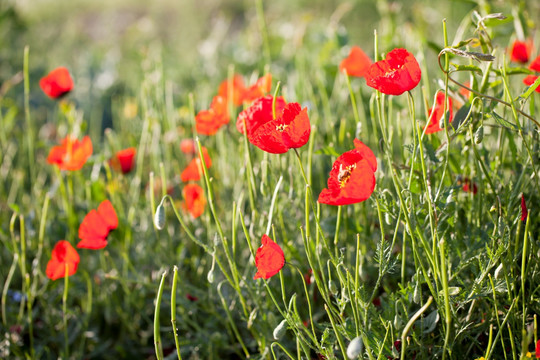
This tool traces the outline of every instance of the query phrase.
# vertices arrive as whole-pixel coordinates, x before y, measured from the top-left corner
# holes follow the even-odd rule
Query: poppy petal
[[[107,239],[110,231],[116,229],[118,226],[118,217],[110,201],[105,199],[99,206],[97,210],[91,210],[85,217],[79,227],[79,231],[78,235],[81,240],[77,245],[78,248],[94,249],[95,250],[103,248],[108,244]]]
[[[412,54],[405,49],[398,48],[391,51],[387,54],[385,59],[372,64],[365,75],[367,85],[383,93],[390,95],[400,95],[406,91],[410,91],[417,86],[421,79],[421,71],[418,63]]]
[[[257,249],[255,260],[257,271],[254,277],[254,279],[262,278],[267,279],[277,274],[283,267],[285,263],[284,253],[280,246],[271,239],[267,235],[263,235],[261,239],[262,246]]]
[[[521,201],[521,221],[524,222],[527,220],[528,215],[528,211],[525,200],[524,195],[525,194],[522,194]]]
[[[68,276],[75,274],[80,260],[80,258],[77,252],[68,241],[62,240],[55,245],[52,251],[51,258],[48,263],[46,269],[46,276],[52,280],[56,280],[65,276],[67,266],[67,272]]]
[[[350,76],[360,77],[364,77],[372,63],[371,59],[369,58],[361,48],[357,46],[353,46],[350,51],[348,57],[343,60],[339,65],[340,71],[345,72]]]
[[[57,99],[61,97],[69,92],[73,89],[73,81],[71,77],[67,68],[63,67],[58,67],[52,71],[47,75],[41,79],[39,83],[41,88],[45,94],[53,99]]]

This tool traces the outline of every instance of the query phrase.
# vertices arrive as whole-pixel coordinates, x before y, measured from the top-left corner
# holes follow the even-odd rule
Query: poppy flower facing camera
[[[276,154],[286,153],[290,148],[299,148],[305,145],[309,139],[311,128],[307,112],[307,108],[302,109],[299,103],[290,103],[285,106],[282,115],[272,120],[253,128],[251,135],[248,133],[248,139],[252,144],[269,153]]]
[[[67,267],[67,275],[70,276],[76,273],[80,258],[77,252],[68,241],[60,240],[56,244],[52,251],[51,258],[48,263],[46,269],[46,276],[53,281],[65,277]]]
[[[51,71],[48,75],[47,75],[40,80],[39,84],[44,93],[48,96],[53,99],[57,99],[68,93],[72,90],[74,85],[71,77],[67,68],[63,67],[59,67]]]
[[[262,125],[273,120],[273,111],[272,109],[274,98],[271,94],[266,96],[260,97],[253,102],[251,106],[241,112],[238,116],[236,126],[239,132],[243,134],[244,132],[244,122],[247,129],[248,138],[252,134],[253,130]],[[283,113],[286,103],[283,97],[280,96],[275,98],[275,106],[276,116],[280,117]]]
[[[263,235],[261,240],[262,245],[257,250],[255,258],[255,262],[257,269],[254,279],[262,278],[267,279],[277,274],[283,267],[285,263],[284,253],[280,246],[269,237],[267,235]]]
[[[419,84],[421,77],[421,71],[418,63],[412,54],[405,49],[398,48],[391,51],[387,54],[385,59],[372,64],[365,75],[367,85],[387,95],[400,95],[405,92],[413,89]]]
[[[371,195],[374,190],[376,182],[374,173],[377,169],[377,161],[371,149],[360,141],[356,139],[354,141],[355,149],[346,152],[337,158],[332,167],[328,181],[328,188],[323,189],[319,196],[318,201],[320,203],[337,206],[357,203],[367,200]]]
[[[68,135],[62,141],[61,145],[53,147],[50,151],[47,159],[48,163],[57,165],[62,170],[76,171],[81,169],[91,155],[93,151],[92,143],[89,137],[85,136],[81,141]]]
[[[84,218],[79,228],[79,237],[81,240],[77,245],[78,248],[94,249],[95,250],[103,248],[108,244],[107,239],[109,233],[118,227],[118,217],[110,201],[105,199],[99,206],[97,210],[93,209]]]

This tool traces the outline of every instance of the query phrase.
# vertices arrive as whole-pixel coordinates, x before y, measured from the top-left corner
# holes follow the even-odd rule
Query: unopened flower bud
[[[278,340],[283,337],[287,329],[287,322],[286,320],[282,320],[276,327],[273,332],[273,336],[275,340]]]
[[[359,336],[355,338],[349,343],[346,353],[349,359],[357,359],[362,352],[363,350],[363,342],[362,338]]]
[[[165,225],[165,207],[164,209],[163,203],[165,198],[163,198],[161,202],[158,206],[155,213],[154,218],[154,223],[155,227],[159,230],[163,229]]]
[[[337,294],[338,290],[336,285],[334,281],[330,280],[329,281],[328,285],[329,291],[333,294]]]
[[[474,140],[476,144],[480,144],[482,142],[484,135],[484,130],[483,125],[480,125],[476,131],[474,135]]]

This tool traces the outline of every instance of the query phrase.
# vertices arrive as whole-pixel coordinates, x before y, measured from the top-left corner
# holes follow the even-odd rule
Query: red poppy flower
[[[515,40],[512,46],[511,51],[511,61],[521,63],[527,63],[529,59],[532,49],[533,44],[531,39],[527,40],[528,41],[523,41]]]
[[[56,244],[52,251],[51,259],[49,261],[46,268],[46,275],[49,279],[54,280],[65,277],[67,266],[67,274],[70,276],[76,273],[80,258],[77,252],[68,241],[60,240]]]
[[[99,206],[97,210],[93,209],[84,218],[79,228],[79,238],[82,240],[77,244],[77,248],[95,249],[95,250],[103,248],[107,245],[107,238],[110,231],[116,229],[118,226],[118,217],[110,201],[105,199]]]
[[[133,168],[134,164],[134,158],[136,154],[136,148],[132,147],[126,149],[118,151],[112,159],[111,157],[110,164],[115,170],[120,171],[124,174],[130,173]]]
[[[445,96],[444,92],[438,92],[436,98],[436,104],[430,109],[429,114],[428,120],[429,122],[426,126],[425,133],[430,134],[435,133],[442,130],[440,126],[440,121],[443,117],[445,115],[444,110],[444,100]],[[446,109],[449,113],[449,122],[452,122],[453,118],[452,101],[451,97],[447,97],[447,105]]]
[[[328,188],[322,190],[317,201],[320,203],[338,206],[352,204],[364,201],[369,198],[374,190],[376,182],[374,173],[377,169],[377,161],[371,149],[360,141],[356,139],[354,141],[355,149],[346,152],[337,158],[333,165],[328,181]]]
[[[538,72],[540,72],[540,55],[533,60],[529,66],[529,69]]]
[[[527,220],[528,213],[528,209],[527,208],[524,196],[524,194],[522,194],[521,201],[521,221],[524,222]]]
[[[528,86],[530,86],[537,80],[538,76],[531,75],[527,75],[523,80],[523,83]],[[535,91],[540,93],[540,86],[536,88]]]
[[[273,120],[273,109],[272,111],[273,96],[269,95],[267,96],[258,98],[253,102],[251,106],[241,112],[238,116],[236,124],[237,130],[244,134],[244,121],[246,125],[248,137],[250,136],[255,128]],[[283,97],[277,97],[275,102],[276,114],[277,117],[282,116],[286,103]]]
[[[535,352],[535,356],[538,360],[540,357],[540,340],[537,340],[536,345]]]
[[[196,181],[200,180],[202,174],[203,174],[202,170],[202,165],[199,157],[197,157],[192,159],[187,166],[181,173],[181,179],[183,182],[192,181]],[[206,169],[210,167],[212,163],[207,150],[203,145],[202,148],[202,152],[206,167]],[[192,152],[188,152],[194,154],[195,152],[195,148],[194,150],[192,146]],[[187,145],[186,148],[187,151]]]
[[[262,278],[267,279],[277,274],[283,267],[285,263],[284,253],[280,246],[271,239],[267,235],[263,235],[261,241],[262,245],[257,250],[255,257],[255,262],[257,269],[254,279]]]
[[[343,59],[339,66],[341,72],[346,72],[350,76],[360,77],[364,77],[372,63],[371,59],[367,56],[361,48],[357,46],[353,46],[347,58]]]
[[[206,199],[204,195],[204,190],[198,185],[194,183],[190,183],[184,187],[182,192],[184,200],[183,208],[191,214],[193,218],[197,218],[203,214],[206,202]]]
[[[378,61],[370,66],[365,76],[367,85],[383,93],[390,95],[400,95],[406,91],[410,91],[417,86],[421,78],[421,71],[418,63],[412,54],[405,49],[397,48],[388,53],[385,60]]]
[[[275,154],[285,153],[292,148],[299,148],[306,144],[309,138],[311,128],[307,112],[307,108],[302,109],[299,103],[290,103],[285,106],[282,115],[257,127],[252,129],[252,134],[247,136],[250,142],[264,151]]]
[[[39,83],[41,88],[46,95],[54,99],[58,99],[69,92],[73,89],[73,81],[71,77],[67,68],[63,67],[58,67],[52,71],[46,76],[41,79]]]
[[[463,186],[462,187],[463,191],[467,192],[471,192],[474,195],[476,195],[478,188],[476,184],[472,180],[467,177],[462,178],[464,179],[458,179],[458,184]]]
[[[206,135],[214,135],[217,131],[220,128],[228,123],[230,119],[228,111],[227,102],[226,98],[221,96],[215,96],[212,101],[211,106],[209,110],[202,110],[197,114],[195,119],[197,132]]]
[[[270,92],[272,83],[272,75],[269,73],[262,77],[257,80],[255,84],[246,89],[245,94],[244,92],[243,102],[250,103],[255,100],[265,95]]]
[[[218,92],[218,96],[220,96],[225,99],[229,99],[229,95],[233,97],[230,99],[233,103],[233,104],[237,106],[242,105],[246,91],[246,87],[242,78],[240,75],[235,75],[230,82],[229,79],[225,80],[220,84]]]
[[[198,301],[198,297],[192,295],[188,293],[187,292],[186,297],[187,299],[192,302]]]
[[[79,140],[68,135],[62,141],[61,145],[53,147],[50,151],[47,160],[51,164],[57,164],[60,169],[73,171],[81,169],[87,160],[91,155],[93,151],[92,143],[89,137],[85,136],[81,142]]]

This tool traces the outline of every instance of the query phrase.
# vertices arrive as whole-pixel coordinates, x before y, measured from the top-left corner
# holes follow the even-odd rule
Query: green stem
[[[164,271],[161,278],[156,299],[154,315],[154,339],[155,351],[157,360],[163,360],[163,351],[161,342],[160,327],[159,321],[160,313],[160,309],[164,287],[164,281],[168,271]]]
[[[174,265],[173,272],[173,280],[171,292],[171,321],[175,343],[178,359],[182,360],[179,341],[176,316],[176,299],[177,291],[178,271],[178,267]]]
[[[65,264],[64,283],[64,288],[62,300],[63,320],[64,345],[64,353],[65,359],[69,359],[69,341],[67,323],[67,301],[69,285],[69,277],[68,275],[69,271],[69,267],[67,263]]]

